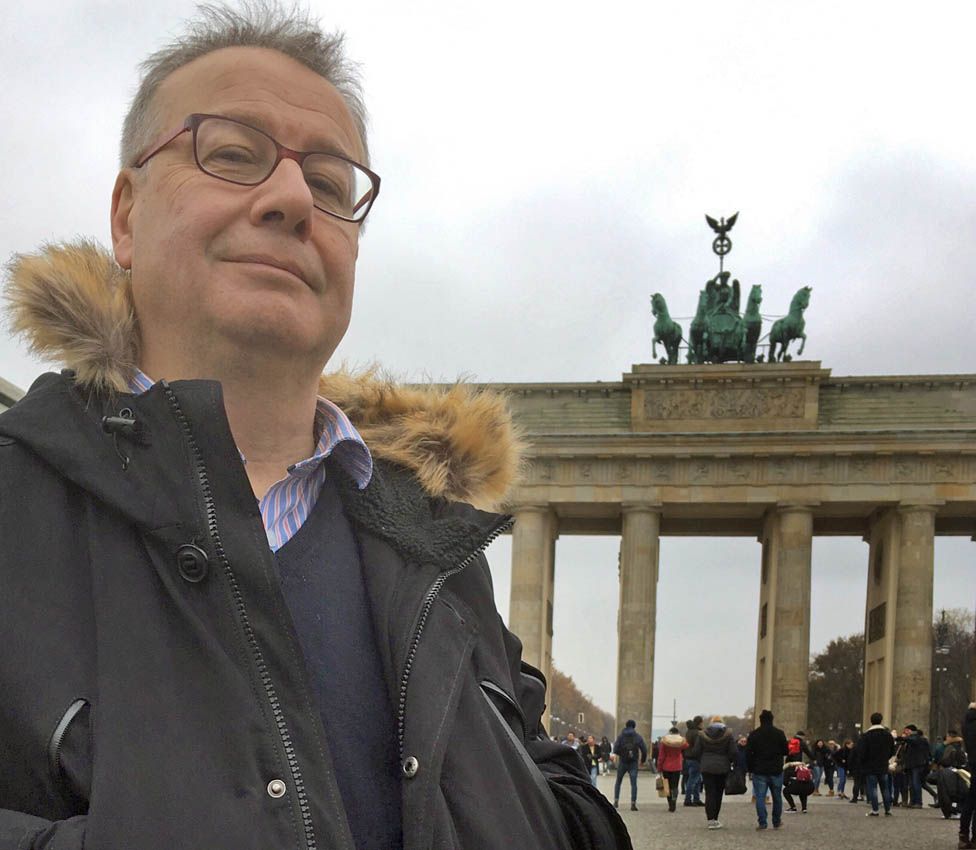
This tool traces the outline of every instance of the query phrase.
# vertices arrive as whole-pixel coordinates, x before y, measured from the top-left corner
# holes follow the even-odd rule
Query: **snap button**
[[[273,779],[268,783],[267,790],[268,794],[273,798],[281,798],[286,793],[286,786],[285,782],[279,779]]]
[[[402,770],[406,778],[413,778],[417,773],[419,769],[419,762],[417,758],[412,756],[409,756],[402,761]]]
[[[197,583],[205,579],[208,569],[208,557],[202,549],[192,544],[184,544],[177,549],[176,557],[178,569],[182,578],[191,583]]]

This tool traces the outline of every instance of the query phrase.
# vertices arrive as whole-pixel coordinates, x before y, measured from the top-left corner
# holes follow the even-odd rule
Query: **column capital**
[[[643,512],[660,514],[663,509],[663,504],[655,502],[633,501],[621,502],[621,510],[622,514]]]
[[[801,501],[793,502],[785,501],[783,502],[778,502],[774,505],[772,510],[777,514],[782,514],[794,512],[805,513],[810,513],[814,508],[819,507],[821,503],[818,501]]]
[[[523,513],[538,513],[549,514],[551,511],[551,506],[547,503],[542,504],[519,504],[509,506],[509,510],[514,514]]]
[[[945,505],[945,501],[934,500],[929,501],[906,501],[899,503],[896,507],[897,512],[903,515],[909,513],[921,512],[934,514],[938,512],[939,508]]]

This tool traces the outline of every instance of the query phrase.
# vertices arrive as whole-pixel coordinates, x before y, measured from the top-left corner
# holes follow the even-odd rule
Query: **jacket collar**
[[[450,501],[467,502],[489,511],[503,503],[518,475],[522,446],[503,397],[461,383],[445,387],[400,385],[375,369],[356,374],[340,370],[321,377],[318,393],[341,408],[362,436],[374,457],[412,472],[428,495]],[[107,251],[90,241],[49,245],[35,254],[16,255],[8,265],[5,295],[12,330],[26,339],[32,353],[59,362],[74,372],[74,382],[83,404],[109,405],[126,396],[139,359],[139,335],[128,273],[121,269]]]

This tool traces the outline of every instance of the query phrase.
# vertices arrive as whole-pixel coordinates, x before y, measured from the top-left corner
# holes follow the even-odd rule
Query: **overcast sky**
[[[740,213],[727,266],[745,285],[763,284],[765,314],[784,314],[796,288],[812,285],[806,354],[839,375],[975,372],[972,338],[976,218],[972,49],[976,3],[727,3],[361,2],[310,5],[329,27],[346,30],[350,54],[361,63],[371,117],[371,150],[384,185],[362,245],[353,325],[337,356],[353,363],[379,362],[404,376],[509,381],[617,380],[633,363],[650,362],[650,293],[661,291],[677,317],[693,313],[699,288],[717,269],[703,215]],[[0,212],[0,257],[84,234],[108,243],[108,214],[121,118],[137,83],[136,66],[193,12],[191,2],[38,2],[0,12],[0,130],[6,199]],[[723,712],[740,712],[752,703],[760,546],[747,538],[717,542],[670,538],[661,543],[655,713]],[[615,708],[617,540],[564,537],[558,545],[554,657],[605,708]],[[812,649],[863,626],[866,545],[853,538],[815,541]],[[971,541],[939,539],[936,551],[936,606],[972,606],[976,595]],[[0,376],[25,388],[43,367],[0,331]],[[507,617],[510,539],[492,547],[500,611]]]

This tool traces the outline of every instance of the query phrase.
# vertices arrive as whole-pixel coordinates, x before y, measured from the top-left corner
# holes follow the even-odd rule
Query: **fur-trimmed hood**
[[[356,374],[344,371],[323,374],[319,393],[339,406],[352,420],[375,456],[412,470],[430,495],[491,510],[503,503],[517,477],[522,447],[503,397],[459,383],[448,387],[400,385],[372,370]],[[38,253],[13,256],[7,267],[5,296],[10,329],[26,340],[31,352],[75,371],[78,383],[94,393],[126,392],[138,362],[139,335],[128,276],[105,249],[90,241],[45,245]]]

